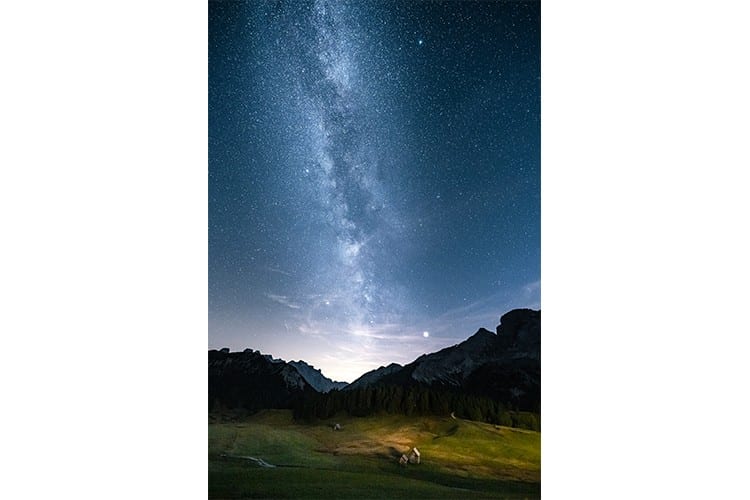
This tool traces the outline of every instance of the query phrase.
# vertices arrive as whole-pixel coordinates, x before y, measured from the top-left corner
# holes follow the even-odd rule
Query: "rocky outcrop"
[[[501,317],[500,324],[496,327],[497,335],[501,340],[504,346],[514,351],[517,357],[530,357],[540,359],[541,333],[541,311],[536,311],[529,309],[516,309],[505,314]]]

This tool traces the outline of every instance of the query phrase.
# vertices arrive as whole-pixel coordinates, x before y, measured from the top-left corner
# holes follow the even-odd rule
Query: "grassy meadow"
[[[266,410],[252,416],[231,421],[211,417],[209,425],[209,498],[406,498],[538,498],[540,494],[540,433],[446,417],[389,415],[359,418],[342,417],[311,424],[295,423],[289,410]],[[421,463],[399,466],[398,458],[415,446],[421,451]],[[341,431],[332,431],[333,422],[343,425]],[[259,459],[276,467],[267,467],[248,457]]]

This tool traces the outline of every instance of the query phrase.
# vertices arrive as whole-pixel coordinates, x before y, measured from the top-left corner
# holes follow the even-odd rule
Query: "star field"
[[[494,329],[500,315],[512,307],[539,307],[540,251],[540,115],[539,3],[310,2],[209,2],[209,347],[255,348],[285,359],[303,359],[321,368],[326,376],[350,381],[366,371],[394,361],[402,363],[461,340],[483,326]]]

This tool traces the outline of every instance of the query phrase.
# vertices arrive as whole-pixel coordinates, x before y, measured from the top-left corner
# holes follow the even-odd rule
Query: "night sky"
[[[304,359],[333,379],[351,381],[368,370],[394,362],[402,364],[465,339],[481,326],[494,330],[501,314],[515,307],[540,308],[540,6],[534,2],[443,2],[224,1],[209,2],[209,348],[256,349],[287,360]]]

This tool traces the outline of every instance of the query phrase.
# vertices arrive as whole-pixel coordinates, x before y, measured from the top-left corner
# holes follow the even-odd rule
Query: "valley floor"
[[[216,417],[209,425],[209,498],[403,498],[540,498],[540,433],[451,418],[391,415],[360,418],[343,417],[313,424],[294,423],[289,410],[268,410],[246,418],[228,422]],[[421,453],[421,463],[399,466],[398,458],[415,446]],[[333,431],[333,423],[339,423],[343,430]]]

